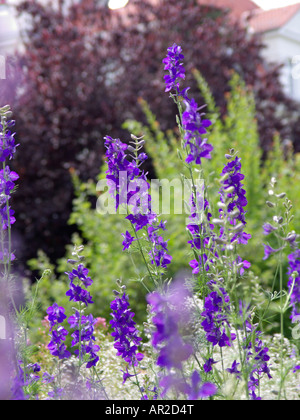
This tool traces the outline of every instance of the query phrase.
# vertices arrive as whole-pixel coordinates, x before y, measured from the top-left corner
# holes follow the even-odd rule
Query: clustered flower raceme
[[[106,178],[109,186],[109,191],[115,200],[116,210],[121,205],[125,205],[130,210],[130,214],[125,218],[132,223],[135,234],[143,228],[146,232],[146,236],[151,247],[150,251],[148,251],[151,263],[157,267],[166,268],[171,262],[172,258],[168,253],[167,241],[164,240],[161,232],[165,230],[165,222],[160,222],[156,214],[151,211],[151,197],[148,193],[150,186],[145,173],[140,169],[140,165],[147,159],[147,154],[138,152],[144,143],[133,136],[135,140],[134,144],[135,148],[131,145],[124,144],[119,140],[106,136],[105,139],[106,154],[108,167]],[[137,239],[127,231],[121,235],[124,237],[123,246],[123,250],[129,249],[132,243]],[[129,161],[127,152],[135,152],[135,156],[131,155],[132,160]]]
[[[171,389],[175,390],[176,394],[182,393],[186,395],[188,399],[195,400],[201,398],[206,398],[215,394],[217,390],[216,385],[209,383],[203,383],[198,371],[194,371],[189,381],[181,375],[183,367],[183,363],[188,360],[194,352],[192,344],[186,339],[182,337],[181,328],[187,330],[190,322],[190,315],[189,311],[185,305],[185,300],[188,295],[187,289],[180,284],[173,284],[170,290],[166,293],[153,292],[147,296],[147,300],[151,307],[151,311],[153,315],[152,321],[156,329],[152,336],[152,345],[158,352],[157,365],[164,369],[168,373],[161,378],[159,385],[162,389],[161,397],[165,396],[167,392]]]
[[[3,167],[0,171],[0,215],[3,232],[10,229],[11,225],[15,223],[14,210],[10,208],[9,201],[11,197],[11,194],[15,187],[15,182],[20,176],[15,172],[10,170],[9,166],[5,164],[6,160],[12,160],[19,144],[16,144],[14,136],[16,134],[11,132],[11,128],[15,125],[15,121],[11,119],[11,114],[9,106],[7,106],[0,109],[0,114],[1,118],[0,125],[0,161],[3,165]],[[10,250],[10,245],[3,244],[0,254],[0,260],[5,263],[15,260],[15,255]]]
[[[81,262],[71,271],[66,273],[70,279],[69,289],[66,293],[70,300],[79,303],[79,308],[75,310],[74,314],[67,319],[71,329],[75,330],[71,335],[73,338],[71,345],[79,347],[74,352],[86,365],[87,370],[96,365],[99,359],[97,353],[101,348],[95,344],[94,328],[96,321],[92,314],[86,316],[83,314],[84,308],[93,303],[91,294],[85,289],[93,283],[92,279],[88,275],[88,270]],[[50,325],[51,339],[48,348],[53,356],[57,356],[60,359],[68,359],[71,355],[64,342],[69,333],[62,325],[67,317],[65,314],[65,309],[60,307],[56,302],[47,309],[48,321]],[[73,260],[68,260],[73,264],[78,261]]]
[[[219,290],[219,294],[217,291],[213,291],[205,298],[204,309],[201,315],[205,318],[201,324],[203,328],[206,333],[206,339],[214,346],[218,345],[220,347],[231,346],[232,342],[236,337],[234,333],[230,333],[230,325],[228,321],[228,316],[231,310],[230,307],[230,299],[228,295],[222,286]]]
[[[136,323],[132,320],[135,314],[131,311],[128,296],[125,292],[125,286],[121,286],[122,292],[121,295],[118,291],[114,291],[115,295],[115,299],[111,303],[111,308],[113,312],[111,314],[113,319],[110,322],[113,331],[111,334],[115,342],[114,347],[117,351],[117,355],[122,357],[123,359],[128,365],[126,369],[123,373],[123,383],[125,383],[128,378],[135,375],[128,374],[128,366],[134,367],[138,366],[138,364],[145,356],[137,350],[142,340],[139,336],[139,332],[136,327]]]
[[[203,251],[200,256],[196,259],[191,260],[189,263],[192,269],[192,273],[196,275],[200,273],[203,269],[207,272],[209,271],[210,265],[213,261],[212,258],[218,258],[218,253],[216,250],[213,241],[211,244],[211,238],[214,238],[214,226],[211,222],[212,215],[209,210],[209,203],[207,199],[204,199],[204,206],[203,210],[207,219],[197,224],[196,221],[197,216],[196,212],[191,214],[190,219],[191,223],[187,225],[188,231],[192,238],[188,243],[190,244],[191,248],[199,251]],[[193,198],[191,201],[194,202]]]
[[[224,167],[221,174],[221,178],[220,201],[226,205],[225,209],[220,209],[221,218],[226,210],[228,220],[232,227],[229,231],[231,244],[235,241],[239,244],[247,244],[249,239],[251,238],[251,235],[244,232],[244,226],[246,225],[245,216],[246,211],[245,208],[247,205],[246,192],[241,182],[244,178],[244,176],[241,172],[241,159],[237,156],[228,162]],[[225,231],[222,227],[220,234],[222,239],[225,235]],[[227,158],[231,159],[230,154]]]
[[[51,334],[51,340],[47,347],[52,355],[57,357],[61,360],[62,359],[69,358],[72,354],[68,351],[64,342],[69,332],[59,324],[62,324],[66,318],[65,310],[62,306],[61,308],[56,302],[47,309],[48,319],[50,328],[49,330]]]
[[[270,357],[268,354],[268,348],[264,346],[262,340],[258,337],[260,337],[261,333],[260,331],[255,331],[255,344],[249,343],[248,348],[247,361],[255,359],[251,366],[252,368],[250,375],[250,379],[248,383],[248,388],[250,392],[251,398],[254,400],[260,400],[261,398],[255,393],[259,390],[260,380],[262,375],[266,374],[270,380],[272,378],[269,367],[267,363],[270,359]],[[253,351],[253,346],[254,348],[254,354]]]
[[[189,88],[185,88],[181,92],[179,79],[185,79],[185,70],[181,61],[183,60],[182,48],[175,44],[167,50],[167,57],[163,59],[164,69],[165,70],[169,71],[169,75],[164,76],[166,87],[165,92],[173,92],[177,96],[182,96],[185,109],[182,115],[182,127],[184,131],[184,148],[190,147],[186,161],[189,164],[194,162],[198,165],[201,165],[201,158],[211,159],[211,151],[213,150],[213,146],[206,142],[208,138],[204,137],[207,133],[207,129],[212,123],[207,119],[203,118],[204,113],[199,113],[200,108],[194,99],[189,99],[187,95]]]
[[[79,302],[80,306],[80,310],[75,310],[74,314],[68,318],[68,322],[71,328],[76,330],[72,333],[73,340],[72,343],[73,348],[77,344],[80,348],[75,350],[75,354],[81,359],[83,356],[86,363],[86,369],[96,365],[99,359],[97,353],[100,349],[100,347],[94,343],[95,339],[94,334],[94,326],[96,321],[91,313],[87,316],[83,315],[84,308],[93,303],[92,297],[88,291],[87,288],[93,284],[92,280],[88,275],[89,270],[80,262],[71,272],[67,272],[70,282],[70,289],[66,292],[66,296],[68,296],[70,301]]]
[[[261,377],[266,373],[270,380],[272,378],[269,367],[267,363],[270,359],[268,352],[269,349],[263,345],[263,343],[260,337],[262,333],[256,329],[256,326],[251,324],[248,319],[247,321],[246,319],[245,326],[248,336],[252,338],[247,342],[245,337],[245,345],[243,346],[246,351],[246,363],[251,367],[251,371],[249,376],[248,387],[250,395],[253,400],[260,400],[261,398],[256,394],[259,388]]]

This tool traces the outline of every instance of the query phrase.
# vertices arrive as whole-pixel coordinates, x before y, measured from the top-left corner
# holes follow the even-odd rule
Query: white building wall
[[[4,56],[9,53],[13,53],[18,46],[19,42],[19,29],[17,21],[15,15],[14,8],[0,3],[0,55]]]
[[[287,95],[300,102],[300,11],[284,26],[277,30],[266,32],[263,36],[263,40],[266,47],[263,51],[263,54],[266,60],[270,62],[283,64],[281,75],[281,82]]]

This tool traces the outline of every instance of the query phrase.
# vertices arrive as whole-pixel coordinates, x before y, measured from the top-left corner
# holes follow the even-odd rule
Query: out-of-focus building
[[[254,10],[251,14],[249,22],[249,31],[261,34],[266,47],[263,51],[264,56],[267,61],[272,62],[279,63],[283,65],[281,73],[281,81],[287,94],[294,99],[300,102],[300,2],[296,4],[266,11],[259,9]]]
[[[198,0],[199,4],[212,6],[228,10],[230,18],[235,21],[240,21],[243,25],[247,25],[250,33],[256,33],[261,35],[265,46],[263,53],[265,59],[270,62],[282,64],[281,81],[287,94],[294,99],[300,102],[300,2],[294,5],[264,11],[254,2],[250,0]],[[4,57],[7,53],[11,53],[17,48],[21,46],[20,37],[20,27],[24,23],[16,18],[14,9],[14,5],[18,4],[21,0],[0,0],[0,56]],[[126,15],[126,9],[132,13],[130,0],[124,10]],[[50,0],[38,0],[42,3],[46,3]],[[83,0],[67,0],[71,3]],[[106,5],[110,2],[107,0],[102,0]],[[159,0],[152,0],[154,5]]]
[[[11,53],[18,47],[20,39],[19,38],[19,26],[18,22],[16,18],[15,11],[13,6],[0,1],[0,55],[4,56],[9,53]]]

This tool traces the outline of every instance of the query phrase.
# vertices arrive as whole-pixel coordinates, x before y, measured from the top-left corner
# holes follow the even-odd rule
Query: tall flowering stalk
[[[190,265],[193,270],[193,274],[199,275],[200,285],[201,289],[204,290],[204,284],[201,278],[201,271],[204,275],[208,267],[208,254],[215,252],[208,245],[211,227],[209,221],[210,217],[208,211],[207,220],[201,216],[209,206],[208,200],[204,196],[204,191],[200,188],[195,179],[193,171],[193,165],[200,166],[200,177],[202,173],[201,166],[203,159],[211,159],[212,145],[208,143],[207,134],[207,130],[211,125],[211,121],[205,118],[205,114],[201,112],[201,109],[193,98],[188,97],[189,86],[181,90],[180,84],[181,80],[185,79],[185,70],[182,61],[185,57],[182,53],[182,48],[174,43],[167,51],[167,56],[163,59],[164,69],[170,73],[164,76],[166,86],[165,92],[169,92],[171,97],[178,107],[179,115],[177,119],[182,140],[182,149],[185,156],[185,165],[187,166],[191,180],[192,192],[190,200],[191,216],[191,221],[188,225],[187,228],[192,239],[190,243],[196,258],[190,261]],[[206,279],[205,274],[203,278]]]
[[[159,220],[157,214],[151,210],[151,197],[148,192],[150,185],[143,170],[141,170],[141,164],[148,158],[146,154],[140,151],[145,141],[132,136],[133,141],[128,145],[119,140],[106,136],[105,141],[106,153],[108,168],[106,177],[110,193],[114,197],[116,209],[123,205],[127,214],[126,219],[130,221],[133,235],[129,232],[123,233],[123,250],[129,249],[133,242],[137,242],[140,251],[144,259],[150,278],[154,281],[155,285],[161,287],[162,283],[162,275],[164,271],[171,262],[172,258],[169,254],[167,241],[163,237],[162,232],[166,230],[165,223]],[[147,244],[147,255],[141,244],[142,238]]]
[[[298,278],[299,274],[297,270],[299,267],[297,263],[299,242],[298,241],[299,235],[294,231],[290,231],[290,225],[293,218],[291,201],[286,197],[286,193],[277,191],[277,179],[272,176],[268,193],[267,205],[274,213],[272,223],[264,223],[263,230],[264,235],[272,240],[277,242],[276,248],[272,247],[269,243],[263,244],[264,248],[264,255],[263,259],[266,260],[273,255],[277,255],[279,278],[279,295],[280,303],[279,307],[280,317],[281,350],[280,363],[281,377],[280,388],[278,394],[278,399],[280,399],[285,378],[283,370],[283,365],[284,327],[284,315],[288,308],[292,305],[292,320],[296,314],[299,307],[299,283]],[[288,256],[289,264],[288,272],[289,276],[288,286],[289,292],[284,303],[283,268],[283,252],[286,247],[292,249],[292,253]],[[276,277],[273,282],[272,293],[275,287]]]
[[[66,294],[70,302],[74,302],[73,314],[67,318],[64,308],[55,303],[47,309],[47,318],[50,328],[50,335],[51,339],[48,348],[51,354],[61,360],[69,359],[73,355],[66,346],[65,341],[71,330],[74,330],[71,334],[72,339],[71,346],[76,347],[73,353],[77,356],[78,362],[78,375],[80,374],[82,365],[85,365],[86,369],[92,369],[93,373],[99,359],[98,353],[101,347],[95,343],[95,338],[94,331],[96,320],[92,314],[85,315],[85,310],[89,305],[93,303],[92,297],[88,289],[93,283],[92,279],[88,276],[89,270],[84,266],[83,261],[84,257],[80,254],[83,250],[83,246],[77,247],[75,246],[72,259],[67,261],[76,267],[67,273],[69,280],[69,288]],[[53,392],[49,393],[49,397],[62,398],[64,390],[60,387],[55,386]],[[68,331],[63,326],[65,319],[69,325]],[[97,380],[100,382],[103,395],[107,397],[101,381]],[[90,388],[91,383],[88,381]]]
[[[192,181],[191,212],[190,222],[187,227],[189,233],[192,239],[189,241],[195,258],[189,262],[194,275],[199,277],[203,302],[202,321],[201,325],[204,329],[206,338],[211,347],[203,367],[205,372],[211,372],[215,362],[212,356],[214,347],[219,346],[222,355],[222,348],[232,346],[235,339],[239,336],[238,323],[234,320],[236,333],[232,332],[231,321],[237,317],[233,315],[238,307],[238,298],[236,292],[237,277],[243,275],[246,269],[250,267],[250,263],[240,257],[237,253],[237,245],[246,244],[252,236],[244,231],[246,223],[245,218],[247,202],[246,193],[242,183],[244,176],[241,172],[241,159],[232,151],[226,155],[228,162],[224,167],[221,176],[220,185],[219,218],[213,218],[210,212],[208,199],[197,189],[193,173],[194,165],[201,165],[203,159],[211,159],[212,146],[207,142],[207,130],[212,123],[204,115],[194,99],[189,99],[187,92],[189,88],[181,89],[180,83],[185,77],[185,71],[182,62],[183,56],[181,47],[173,44],[163,62],[169,74],[165,76],[166,90],[178,106],[179,114],[178,123],[182,141],[182,148],[186,155],[185,165],[188,169]],[[261,342],[256,337],[255,357],[256,363],[250,373],[252,398],[256,399],[255,388],[257,383],[255,378],[260,376],[262,372],[270,373],[265,366],[260,363],[260,359],[268,360]],[[239,341],[240,361],[244,368],[249,361],[250,355],[250,350],[242,347]],[[239,374],[237,367],[240,363],[235,361],[231,368],[226,369],[231,373]],[[218,234],[216,226],[220,227]]]
[[[110,323],[113,330],[111,334],[114,339],[114,347],[117,351],[117,355],[122,357],[127,364],[126,371],[123,372],[123,384],[132,376],[136,376],[137,384],[139,385],[136,368],[141,360],[142,362],[144,355],[138,351],[142,339],[139,335],[139,332],[133,319],[135,314],[130,310],[129,298],[126,292],[126,287],[122,285],[120,281],[117,281],[121,291],[114,290],[115,298],[111,303],[112,314],[111,312],[112,319]],[[127,369],[131,367],[134,371],[134,375],[131,375]],[[141,392],[143,397],[142,390]]]
[[[67,319],[70,326],[74,331],[71,336],[73,337],[72,343],[72,347],[77,346],[79,347],[74,351],[79,360],[79,370],[81,365],[82,364],[86,364],[86,368],[89,369],[95,366],[99,359],[97,353],[101,348],[95,344],[94,327],[96,321],[91,313],[86,317],[84,313],[89,304],[93,303],[92,297],[88,289],[93,284],[93,280],[88,275],[89,271],[82,263],[83,258],[80,254],[84,248],[82,246],[77,248],[76,246],[73,252],[73,256],[76,258],[68,261],[76,267],[71,271],[66,273],[69,278],[69,289],[66,293],[70,300],[76,303],[78,307],[74,310],[74,314]]]

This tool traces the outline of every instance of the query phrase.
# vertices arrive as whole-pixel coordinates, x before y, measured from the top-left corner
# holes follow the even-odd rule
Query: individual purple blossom
[[[232,364],[231,368],[228,368],[226,369],[229,373],[234,374],[236,375],[237,379],[240,379],[240,373],[241,373],[237,368],[238,364],[239,365],[241,364],[239,363],[235,360],[234,361]]]
[[[53,305],[48,308],[46,312],[47,312],[48,316],[48,320],[50,324],[50,330],[56,325],[61,323],[66,319],[65,310],[63,307],[57,306],[59,305],[55,302]]]
[[[10,170],[10,169],[7,165],[4,170],[0,170],[0,194],[3,194],[9,197],[11,192],[15,187],[15,182],[19,177],[19,175],[15,172]]]
[[[51,375],[47,372],[44,372],[42,376],[42,381],[43,383],[48,384],[53,383],[55,381],[55,377]]]
[[[264,248],[264,255],[263,260],[267,260],[271,254],[275,253],[281,250],[279,249],[275,249],[273,248],[269,245],[263,244]]]
[[[8,208],[4,207],[0,209],[0,213],[2,224],[2,229],[5,230],[13,224],[14,224],[16,220],[14,216],[15,211],[9,207]]]
[[[80,314],[78,310],[76,310],[75,313],[68,318],[68,322],[71,328],[75,329],[75,328],[79,327],[79,324],[85,324],[86,320],[86,318],[85,316]]]
[[[9,160],[13,158],[16,151],[16,148],[20,145],[15,143],[15,133],[13,133],[9,130],[4,130],[6,131],[3,136],[3,131],[4,127],[2,123],[0,125],[0,162],[5,162],[8,157]]]
[[[265,223],[263,226],[263,231],[264,235],[268,235],[273,232],[277,230],[277,228],[273,226],[269,223]]]
[[[129,249],[129,248],[131,245],[134,240],[135,242],[135,239],[127,230],[126,233],[122,233],[123,238],[124,236],[124,241],[122,242],[123,248],[123,252],[125,249]]]
[[[82,302],[87,306],[93,303],[92,298],[92,297],[88,291],[84,289],[79,286],[75,285],[72,283],[70,283],[70,288],[66,293],[67,297],[68,296],[70,301],[78,302]]]
[[[71,358],[71,353],[68,351],[66,346],[64,343],[58,344],[56,344],[52,342],[51,341],[48,345],[48,349],[50,350],[50,353],[54,356],[58,357],[60,360],[69,358],[70,356]]]
[[[300,365],[295,365],[297,366],[293,367],[292,372],[295,373],[300,370]]]
[[[121,371],[123,374],[123,383],[121,384],[125,384],[125,383],[127,380],[128,379],[131,377],[135,377],[135,375],[130,374],[128,370],[128,366],[127,366],[125,371],[121,369]]]
[[[207,382],[203,383],[199,374],[195,369],[191,377],[191,384],[187,392],[189,401],[190,400],[198,400],[199,398],[204,399],[208,398],[216,394],[217,390],[217,388],[215,384]]]
[[[251,267],[251,263],[249,261],[241,259],[243,258],[239,256],[238,256],[235,262],[236,264],[238,273],[242,276],[244,274],[245,270]]]
[[[212,358],[208,358],[205,362],[203,366],[204,371],[207,373],[208,373],[213,370],[212,369],[213,364],[219,363],[213,360],[215,359]]]

